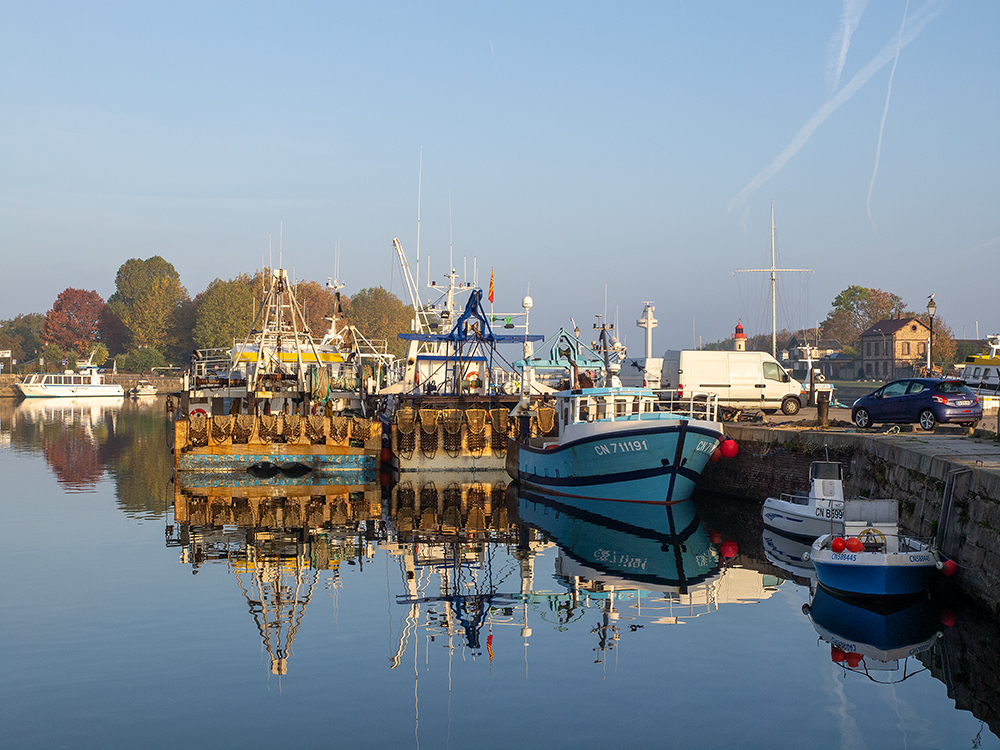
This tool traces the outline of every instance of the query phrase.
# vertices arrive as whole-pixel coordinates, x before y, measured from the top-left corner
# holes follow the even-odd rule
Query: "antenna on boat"
[[[283,220],[280,221],[279,228],[279,267],[283,267],[283,255],[282,257],[283,249]]]
[[[420,225],[421,203],[422,169],[422,147],[421,145],[418,170],[418,193],[417,216],[416,246],[415,259],[415,276],[418,284],[419,282],[419,261]],[[419,300],[419,291],[418,298]]]
[[[452,210],[452,206],[450,189],[449,185],[449,267],[450,271],[454,272],[453,251],[453,233]]]

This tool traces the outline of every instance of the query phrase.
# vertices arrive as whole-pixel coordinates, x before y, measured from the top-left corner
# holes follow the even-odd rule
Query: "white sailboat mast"
[[[770,285],[772,316],[772,356],[777,360],[776,349],[776,285],[777,273],[790,272],[814,273],[813,269],[789,269],[776,267],[776,254],[774,210],[774,203],[772,199],[771,206],[770,239],[771,251],[771,263],[770,268],[754,269],[738,269],[733,273],[770,273]]]

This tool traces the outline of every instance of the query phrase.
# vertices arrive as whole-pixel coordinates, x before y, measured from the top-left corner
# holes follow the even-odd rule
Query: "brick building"
[[[863,332],[860,337],[861,365],[865,378],[889,380],[912,375],[914,366],[923,364],[926,360],[929,331],[928,326],[915,317],[882,320]]]

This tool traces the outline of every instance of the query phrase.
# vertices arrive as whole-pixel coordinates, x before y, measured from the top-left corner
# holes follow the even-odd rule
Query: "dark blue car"
[[[937,423],[952,422],[972,426],[982,418],[982,407],[974,393],[960,380],[932,378],[914,378],[894,381],[857,400],[852,408],[852,420],[859,428],[867,428],[876,423],[919,423],[924,430],[933,430]]]

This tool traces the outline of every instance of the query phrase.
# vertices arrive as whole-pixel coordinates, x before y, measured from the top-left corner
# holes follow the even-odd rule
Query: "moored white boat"
[[[844,537],[829,532],[816,539],[809,553],[809,559],[814,565],[819,583],[832,590],[850,594],[881,596],[909,595],[922,591],[927,587],[931,573],[937,568],[946,567],[937,551],[926,543],[900,534],[898,528],[898,508],[896,500],[878,499],[856,499],[844,501]]]
[[[985,352],[967,357],[964,363],[958,366],[958,376],[963,379],[968,387],[973,390],[982,404],[984,409],[997,409],[1000,404],[1000,333],[987,336],[988,350]]]
[[[76,372],[67,369],[62,373],[34,373],[25,375],[23,379],[15,384],[15,388],[24,398],[105,397],[120,397],[124,395],[124,389],[120,384],[107,381],[105,377],[89,360],[80,365]]]
[[[764,525],[781,533],[814,539],[822,534],[843,532],[843,514],[844,502],[842,465],[838,462],[824,461],[814,461],[810,467],[809,490],[792,494],[783,493],[776,497],[770,497],[765,500],[762,509]]]
[[[140,380],[134,387],[129,390],[129,395],[134,397],[153,396],[157,395],[157,388],[153,384],[146,380]]]

